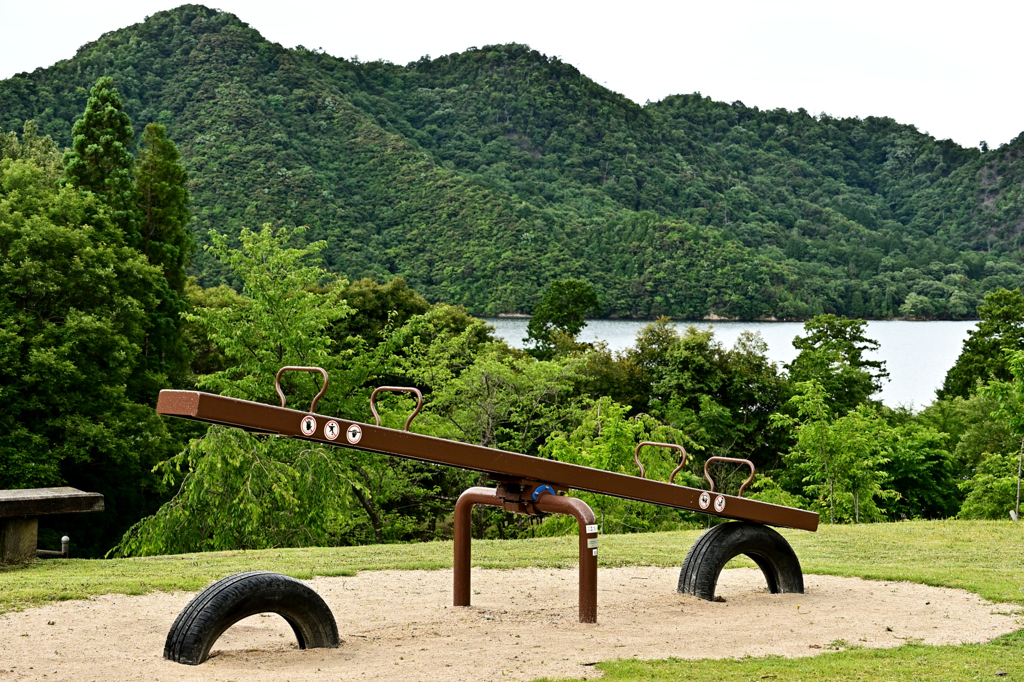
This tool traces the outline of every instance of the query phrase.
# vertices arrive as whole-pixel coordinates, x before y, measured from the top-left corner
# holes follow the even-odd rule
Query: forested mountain
[[[139,135],[150,120],[165,125],[189,171],[194,233],[203,244],[211,230],[232,236],[268,220],[283,225],[310,225],[309,239],[326,239],[325,262],[351,279],[402,276],[430,300],[464,305],[473,313],[528,312],[550,280],[583,277],[597,289],[605,315],[631,316],[808,318],[822,311],[860,317],[970,318],[986,291],[1024,284],[1020,249],[1024,224],[1024,136],[995,150],[966,149],[886,118],[844,119],[716,102],[687,94],[642,107],[596,84],[572,66],[519,45],[491,46],[401,66],[345,60],[302,48],[289,50],[267,41],[233,15],[189,4],[84,45],[73,59],[0,82],[0,131],[19,130],[28,118],[62,145],[70,145],[71,124],[83,111],[88,89],[100,76],[111,76]],[[216,261],[199,252],[192,268],[203,285],[215,285],[225,277]]]

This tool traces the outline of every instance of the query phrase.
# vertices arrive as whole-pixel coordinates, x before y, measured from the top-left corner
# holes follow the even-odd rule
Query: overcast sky
[[[673,94],[699,92],[724,101],[741,100],[750,107],[799,109],[839,116],[884,115],[967,146],[1004,144],[1024,130],[1024,63],[1020,43],[1024,3],[983,0],[953,3],[862,0],[856,2],[682,1],[572,2],[543,1],[489,2],[452,0],[373,2],[289,0],[217,0],[214,4],[237,15],[269,39],[290,48],[299,44],[345,58],[357,55],[363,61],[383,59],[404,65],[426,54],[437,56],[487,44],[520,42],[577,66],[584,74],[641,104]],[[105,33],[143,20],[149,14],[182,4],[159,0],[96,0],[87,3],[56,0],[0,0],[0,79],[72,57],[79,46]]]

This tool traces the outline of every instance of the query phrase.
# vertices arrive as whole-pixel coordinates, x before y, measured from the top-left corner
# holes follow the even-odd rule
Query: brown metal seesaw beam
[[[277,407],[195,391],[160,391],[157,413],[250,430],[484,472],[500,484],[495,488],[472,487],[461,495],[455,508],[454,569],[454,606],[470,606],[471,558],[470,516],[473,505],[488,505],[523,514],[558,513],[574,516],[579,526],[579,622],[594,623],[597,618],[597,527],[592,509],[582,500],[559,495],[570,488],[736,519],[814,531],[819,523],[816,513],[719,494],[712,505],[709,492],[671,483],[685,463],[686,453],[680,446],[646,442],[639,444],[634,455],[642,476],[631,476],[407,432],[410,424],[422,406],[422,395],[415,389],[400,387],[380,387],[373,392],[370,402],[377,426],[315,414],[316,404],[327,389],[328,377],[324,369],[308,367],[284,367],[278,373],[274,384],[283,406]],[[286,408],[286,399],[280,387],[280,376],[287,371],[321,372],[325,381],[307,413]],[[419,400],[403,431],[380,427],[374,399],[381,391],[414,393]],[[682,458],[667,484],[647,479],[638,452],[645,446],[669,447],[680,450]]]
[[[159,414],[236,427],[255,432],[261,432],[483,472],[497,476],[629,499],[728,518],[811,531],[817,531],[819,517],[816,513],[728,495],[715,495],[715,504],[702,506],[700,500],[703,490],[510,452],[290,409],[194,391],[162,390],[156,407]]]

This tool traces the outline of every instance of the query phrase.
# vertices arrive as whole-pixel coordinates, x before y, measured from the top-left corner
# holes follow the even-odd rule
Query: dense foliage
[[[493,47],[407,65],[363,64],[269,44],[230,15],[188,5],[99,39],[71,61],[0,83],[0,125],[25,131],[0,135],[0,391],[0,488],[71,484],[105,494],[108,512],[95,519],[61,521],[82,554],[130,554],[450,538],[453,502],[480,474],[156,417],[152,406],[161,387],[194,387],[261,402],[276,402],[272,376],[283,365],[318,365],[330,372],[331,385],[318,411],[369,421],[368,393],[382,383],[417,386],[427,401],[413,428],[422,433],[632,474],[635,443],[650,439],[682,446],[688,454],[676,481],[701,487],[703,463],[712,455],[749,458],[760,472],[749,494],[759,499],[813,509],[835,523],[955,516],[1001,518],[1018,506],[1024,435],[1024,272],[1019,264],[1019,141],[988,153],[962,149],[886,119],[843,120],[715,103],[695,95],[639,107],[589,81],[571,67],[520,46]],[[915,415],[871,400],[887,377],[884,365],[865,357],[878,343],[865,336],[864,316],[982,317],[934,403]],[[678,327],[664,316],[646,326],[623,353],[577,341],[585,316],[598,314],[809,318],[789,366],[769,362],[763,340],[747,333],[728,349],[709,331]],[[693,514],[588,494],[606,532],[633,532],[703,523]],[[567,519],[516,517],[489,508],[474,514],[475,535],[502,537],[571,532]],[[512,349],[466,312],[533,311],[530,351]],[[282,380],[291,405],[307,403],[319,390],[318,375],[288,374]],[[649,474],[664,479],[679,463],[677,450],[649,448],[642,455]],[[385,425],[400,426],[413,405],[408,397],[385,396],[379,402]],[[734,492],[746,477],[745,466],[712,466],[716,489]]]
[[[0,82],[0,130],[17,129],[29,118],[64,146],[88,141],[70,127],[87,104],[93,108],[83,121],[106,116],[112,129],[120,124],[101,96],[87,94],[99,77],[110,77],[131,119],[160,123],[180,144],[193,202],[191,228],[203,244],[210,229],[235,241],[242,227],[269,221],[278,226],[310,225],[312,238],[325,240],[324,265],[356,281],[368,277],[383,282],[398,274],[429,300],[465,306],[473,313],[530,312],[554,279],[586,279],[607,315],[808,319],[821,312],[852,317],[971,318],[983,295],[1001,287],[1017,289],[1024,281],[1020,260],[1024,137],[989,151],[963,148],[887,118],[845,119],[717,102],[693,93],[641,106],[603,88],[569,65],[520,45],[490,46],[408,64],[365,63],[270,43],[232,15],[189,4],[103,36],[69,60]],[[202,285],[239,284],[218,260],[200,252],[192,270]]]

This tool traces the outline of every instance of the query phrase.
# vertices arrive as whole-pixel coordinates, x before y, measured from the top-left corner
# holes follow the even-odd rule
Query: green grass
[[[716,659],[647,661],[632,659],[599,664],[599,668],[605,672],[604,680],[709,680],[836,681],[908,680],[914,682],[943,682],[975,680],[1024,680],[1024,631],[1019,631],[982,645],[936,646],[909,644],[896,648],[846,651],[805,658],[787,659],[778,657],[714,660]]]
[[[51,602],[108,593],[140,594],[155,590],[197,590],[214,580],[242,570],[273,570],[300,578],[351,574],[357,571],[383,569],[436,569],[452,567],[452,542],[432,542],[415,544],[225,552],[110,560],[44,560],[25,566],[0,567],[0,612]],[[1024,527],[1008,522],[940,521],[824,527],[817,533],[783,531],[798,554],[805,572],[914,582],[967,589],[993,601],[1024,603]],[[572,566],[578,556],[575,536],[504,541],[473,541],[474,565],[493,568]],[[601,537],[601,566],[639,565],[680,566],[687,550],[701,530]],[[752,565],[743,558],[736,565]]]
[[[1024,526],[1007,522],[921,521],[896,524],[824,527],[817,533],[783,531],[798,554],[805,572],[913,582],[967,589],[992,601],[1024,604]],[[56,601],[109,593],[140,594],[155,590],[197,590],[214,580],[242,570],[273,570],[300,578],[350,574],[363,570],[451,568],[452,542],[422,544],[227,552],[112,560],[48,560],[25,566],[0,567],[0,612]],[[1024,630],[983,645],[933,647],[911,644],[888,650],[846,650],[801,659],[759,658],[717,660],[613,661],[599,664],[607,680],[910,680],[917,682],[956,680],[1024,680]],[[474,541],[474,565],[495,568],[572,566],[578,557],[575,536],[511,541]],[[638,565],[678,566],[700,531],[601,537],[601,566]],[[754,565],[742,558],[736,565]]]

